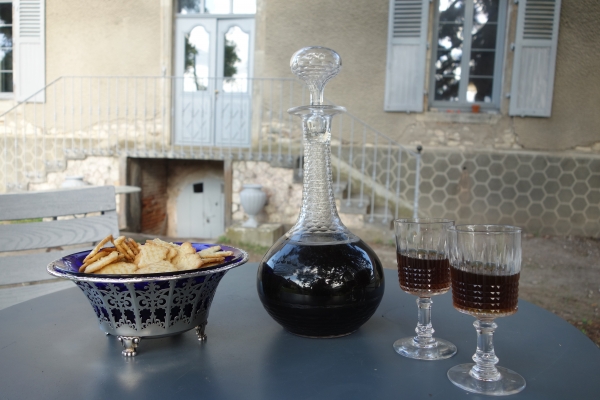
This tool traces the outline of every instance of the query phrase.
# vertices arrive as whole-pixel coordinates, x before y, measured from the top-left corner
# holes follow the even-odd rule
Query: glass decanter
[[[291,71],[306,83],[310,92],[310,105],[293,108],[287,111],[302,118],[304,153],[304,166],[302,207],[296,224],[270,248],[262,260],[258,268],[257,285],[259,296],[266,310],[275,320],[291,333],[309,337],[337,337],[347,335],[355,331],[371,317],[377,308],[384,294],[384,277],[381,261],[369,246],[346,228],[339,218],[332,188],[331,153],[330,145],[332,116],[346,111],[342,106],[323,105],[323,89],[327,82],[341,70],[341,58],[335,51],[322,47],[308,47],[300,50],[293,55],[291,61]]]

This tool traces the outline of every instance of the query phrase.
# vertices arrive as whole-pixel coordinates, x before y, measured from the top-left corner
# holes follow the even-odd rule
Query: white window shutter
[[[15,0],[13,36],[15,40],[14,47],[14,75],[16,100],[20,101],[45,102],[45,94],[42,90],[45,86],[45,0]]]
[[[509,115],[524,116],[549,117],[551,113],[558,35],[561,0],[520,0],[518,7],[517,27],[510,102]]]
[[[429,13],[429,0],[390,0],[388,32],[388,42],[386,76],[386,87],[384,109],[388,111],[422,112],[424,99],[426,68],[427,33]]]

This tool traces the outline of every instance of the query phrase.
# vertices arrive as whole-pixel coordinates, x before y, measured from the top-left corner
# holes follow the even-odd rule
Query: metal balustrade
[[[67,160],[96,156],[267,161],[274,166],[293,168],[302,166],[302,135],[300,122],[287,113],[287,109],[308,103],[308,93],[299,81],[292,79],[259,78],[247,79],[152,76],[74,76],[58,78],[23,102],[16,105],[0,116],[1,145],[0,192],[26,191],[30,182],[43,182],[48,172],[64,170]],[[418,192],[420,152],[410,151],[349,112],[334,118],[331,143],[334,187],[342,212],[364,213],[370,222],[390,223],[393,218],[418,214]],[[32,102],[39,93],[43,93],[44,102]]]

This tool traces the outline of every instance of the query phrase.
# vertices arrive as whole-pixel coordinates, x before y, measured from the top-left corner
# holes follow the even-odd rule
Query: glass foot
[[[410,358],[424,360],[440,360],[449,358],[456,354],[457,350],[456,346],[450,342],[442,339],[436,339],[433,344],[426,346],[419,346],[415,341],[413,337],[407,337],[395,341],[393,345],[395,351],[401,355]]]
[[[500,380],[492,381],[485,381],[479,380],[471,376],[469,372],[475,364],[469,363],[458,365],[450,369],[447,374],[448,378],[456,386],[469,392],[487,395],[499,396],[515,394],[525,389],[526,383],[523,377],[517,373],[504,367],[495,366],[501,376]]]

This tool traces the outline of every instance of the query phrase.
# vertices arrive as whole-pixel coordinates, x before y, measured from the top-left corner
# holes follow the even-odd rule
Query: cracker
[[[198,252],[201,256],[202,257],[209,256],[209,255],[218,251],[221,250],[220,246],[216,245],[218,246],[213,246],[206,249],[202,250]]]
[[[133,261],[135,259],[135,255],[127,245],[126,245],[124,236],[121,236],[114,241],[115,246],[121,254],[123,254],[129,261]]]
[[[154,238],[156,239],[148,240],[145,242],[148,243],[150,242],[155,244],[161,246],[169,248],[174,248],[179,247],[179,246],[169,242],[164,241],[158,238]]]
[[[102,247],[109,242],[113,242],[113,237],[112,235],[108,235],[108,236],[98,243],[94,249],[92,249],[88,255],[84,260],[84,262],[88,260],[88,259],[92,257],[99,252]]]
[[[203,260],[201,258],[198,254],[183,254],[178,258],[178,262],[175,266],[179,271],[185,270],[189,270],[196,269],[200,268],[203,264]]]
[[[99,270],[93,273],[98,274],[134,274],[138,267],[134,264],[125,262],[117,262],[108,265]]]
[[[205,263],[199,268],[206,268],[210,267],[217,266],[222,263],[220,262],[211,262],[209,263]]]
[[[225,258],[223,257],[202,257],[203,264],[204,263],[213,263],[218,262],[216,263],[221,263],[225,261]]]
[[[135,272],[136,274],[157,273],[168,272],[172,272],[177,271],[177,268],[168,261],[165,260],[153,263],[141,268],[138,268]]]
[[[179,251],[175,248],[169,248],[168,250],[167,257],[167,261],[168,259],[171,263],[179,254]]]
[[[117,251],[117,249],[115,248],[103,248],[97,253],[86,261],[84,261],[83,265],[79,268],[79,272],[83,272],[89,265],[112,252]]]
[[[138,246],[139,246],[137,242],[131,238],[127,238],[126,241],[126,243],[135,255],[137,255],[140,251]]]
[[[156,244],[152,242],[147,242],[142,248],[139,255],[139,259],[136,258],[137,264],[140,268],[145,267],[151,264],[166,260],[167,254],[169,250],[165,247]]]
[[[212,253],[211,252],[210,257],[225,257],[232,256],[235,254],[231,251],[218,251],[216,252]]]
[[[112,252],[107,255],[99,259],[86,267],[84,271],[86,273],[92,273],[103,268],[108,265],[119,259],[120,254],[117,252]]]
[[[195,254],[196,252],[196,250],[190,242],[184,242],[180,247],[180,251],[185,254]]]

